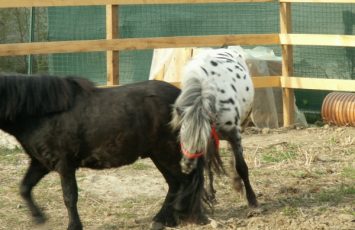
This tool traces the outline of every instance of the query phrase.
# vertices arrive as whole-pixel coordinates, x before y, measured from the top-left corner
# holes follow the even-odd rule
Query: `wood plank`
[[[293,76],[291,77],[273,76],[271,77],[268,76],[264,77],[254,77],[252,78],[255,88],[280,87],[278,86],[296,89],[322,90],[336,91],[340,91],[355,92],[355,80],[333,79],[310,78],[298,77]],[[168,82],[174,85],[180,87],[181,82]],[[259,79],[266,79],[262,84],[257,83]],[[113,87],[111,86],[99,86],[102,87]]]
[[[275,2],[275,0],[0,0],[0,8],[26,7],[39,7],[62,6],[80,6],[93,5],[91,6],[98,5],[127,5],[150,4],[193,4],[216,3],[229,3],[252,2]]]
[[[280,43],[283,45],[303,45],[324,46],[334,46],[351,47],[355,47],[355,35],[335,35],[315,34],[280,34]]]
[[[106,39],[110,40],[112,39],[116,39],[118,36],[118,6],[116,5],[106,5]],[[110,85],[117,85],[119,84],[118,73],[119,69],[118,68],[118,51],[108,50],[106,53],[106,64],[107,80],[107,84]]]
[[[292,125],[294,122],[294,112],[295,110],[294,106],[295,102],[293,89],[284,87],[282,91],[283,101],[283,121],[285,127]],[[280,3],[280,34],[288,34],[292,32],[291,9],[291,3]],[[291,45],[283,44],[281,45],[282,57],[282,76],[287,77],[293,74],[293,50]]]
[[[280,76],[258,76],[256,77],[252,77],[253,82],[254,86],[254,88],[264,88],[277,87],[281,87]]]
[[[297,89],[323,90],[338,91],[342,91],[355,92],[355,80],[333,79],[315,78],[293,77],[295,76],[291,77],[282,77],[280,78],[282,87]]]
[[[257,77],[252,77],[254,88],[264,88],[277,87],[281,87],[280,76],[259,76]],[[181,82],[167,82],[174,85],[180,88],[181,84]]]
[[[160,48],[183,47],[206,47],[215,46],[219,47],[223,45],[275,45],[279,44],[279,36],[276,34],[250,34],[248,35],[221,35],[199,36],[160,37],[154,38],[134,38],[122,39],[100,40],[63,41],[53,42],[16,43],[14,44],[0,44],[0,56],[26,55],[31,54],[67,53],[76,52],[88,52],[114,50],[136,50]]]
[[[292,3],[355,3],[355,0],[279,0],[279,2]]]

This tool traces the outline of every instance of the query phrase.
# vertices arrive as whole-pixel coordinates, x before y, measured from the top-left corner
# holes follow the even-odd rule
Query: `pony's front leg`
[[[78,212],[77,207],[78,195],[78,191],[76,179],[75,174],[75,169],[73,168],[74,169],[62,170],[61,169],[60,175],[63,194],[64,202],[68,212],[69,219],[68,230],[82,230],[82,226]]]
[[[40,163],[35,159],[31,158],[31,162],[26,174],[23,179],[20,188],[20,193],[22,197],[25,201],[36,223],[41,224],[39,223],[44,223],[46,220],[45,216],[35,203],[33,200],[32,195],[32,190],[35,185],[46,175],[47,175],[49,171]]]
[[[235,160],[235,168],[237,172],[243,181],[245,187],[247,200],[250,207],[257,207],[258,203],[255,194],[251,185],[249,179],[248,167],[244,159],[243,154],[243,148],[241,144],[241,139],[240,132],[236,131],[234,134],[230,135],[230,144],[231,144]]]

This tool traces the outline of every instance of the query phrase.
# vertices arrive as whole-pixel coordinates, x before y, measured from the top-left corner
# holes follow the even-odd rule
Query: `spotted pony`
[[[174,104],[173,113],[173,117],[171,124],[173,128],[180,131],[179,139],[183,156],[180,163],[183,172],[188,174],[192,172],[197,164],[197,158],[203,156],[209,177],[209,185],[207,189],[213,200],[216,192],[213,187],[213,177],[212,168],[216,173],[224,172],[224,168],[218,151],[219,139],[225,140],[229,142],[233,150],[234,186],[236,190],[241,192],[244,184],[249,207],[257,207],[257,200],[249,180],[248,168],[243,156],[243,149],[241,143],[241,124],[246,120],[250,113],[252,106],[254,95],[254,89],[248,68],[241,51],[239,47],[228,47],[230,48],[210,49],[206,50],[199,53],[185,66],[182,78],[182,91]]]

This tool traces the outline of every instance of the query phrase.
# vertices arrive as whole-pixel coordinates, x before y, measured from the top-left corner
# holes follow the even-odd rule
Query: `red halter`
[[[180,143],[182,154],[189,159],[195,159],[200,157],[204,154],[203,152],[191,153],[190,153],[184,148],[182,143]],[[219,147],[219,139],[218,135],[214,126],[212,126],[211,129],[211,136],[214,140],[216,149],[220,148]]]
[[[216,149],[220,148],[219,147],[219,143],[220,141],[215,127],[213,126],[212,125],[211,131],[211,135],[215,142]]]

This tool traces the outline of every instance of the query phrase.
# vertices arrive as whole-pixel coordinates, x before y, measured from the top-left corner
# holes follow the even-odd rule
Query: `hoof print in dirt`
[[[261,215],[264,211],[262,208],[254,208],[250,210],[247,214],[247,218],[256,217]]]

